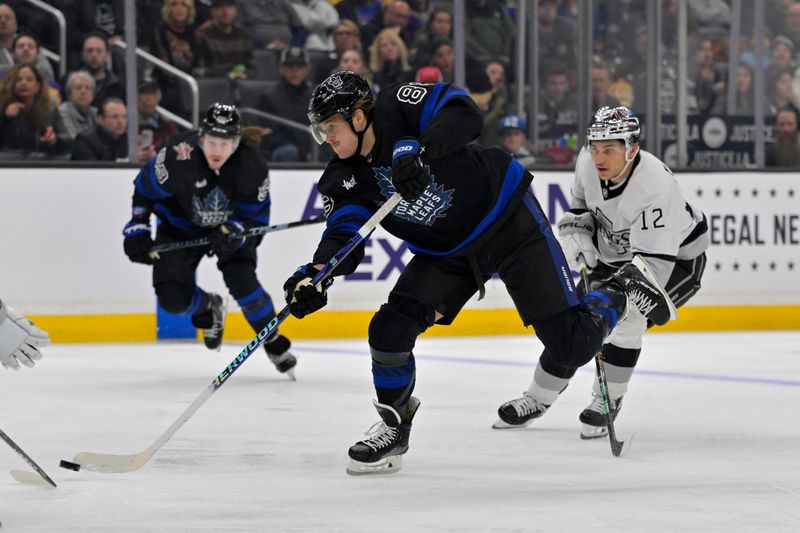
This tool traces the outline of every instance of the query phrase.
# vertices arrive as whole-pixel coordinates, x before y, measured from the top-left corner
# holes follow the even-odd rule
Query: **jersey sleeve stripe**
[[[144,197],[153,200],[163,199],[171,196],[171,194],[159,184],[155,174],[154,165],[155,158],[152,158],[144,168],[138,174],[134,182],[135,189]]]
[[[193,232],[199,230],[199,227],[187,219],[173,214],[167,207],[162,204],[155,204],[154,210],[157,215],[167,221],[172,225],[183,230]]]
[[[436,84],[430,96],[426,102],[420,121],[420,134],[425,131],[433,118],[450,99],[460,96],[469,97],[465,91],[450,84]]]
[[[649,257],[658,259],[669,262],[676,262],[677,257],[673,255],[661,254],[650,253],[641,251],[635,251],[631,250],[633,255],[639,255],[645,257]]]

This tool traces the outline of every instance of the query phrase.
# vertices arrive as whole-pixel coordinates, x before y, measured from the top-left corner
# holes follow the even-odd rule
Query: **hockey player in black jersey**
[[[349,449],[348,474],[393,472],[401,469],[403,455],[408,449],[411,424],[421,402],[413,396],[415,369],[413,350],[417,336],[435,324],[449,325],[464,305],[496,271],[505,284],[524,323],[532,326],[557,363],[575,368],[589,362],[628,305],[627,293],[635,289],[649,293],[651,300],[650,316],[661,324],[670,318],[666,296],[634,266],[621,270],[598,289],[579,299],[573,287],[566,260],[539,205],[528,189],[533,176],[503,150],[468,144],[481,133],[482,115],[465,91],[449,83],[432,84],[400,83],[383,88],[375,101],[366,80],[352,72],[334,73],[315,89],[309,105],[309,119],[318,142],[328,143],[335,153],[319,181],[328,223],[311,262],[299,268],[283,285],[292,314],[300,318],[323,307],[328,299],[324,290],[308,283],[316,272],[396,190],[405,199],[381,223],[388,232],[406,241],[414,256],[368,327],[377,410],[382,420],[375,432]],[[364,256],[363,244],[334,271],[339,276],[353,271]]]
[[[170,145],[165,147],[141,169],[134,182],[132,220],[124,227],[124,249],[131,261],[153,265],[153,284],[161,306],[169,312],[191,317],[193,325],[203,330],[205,345],[210,349],[220,349],[225,321],[225,308],[222,296],[204,291],[195,284],[195,272],[202,257],[207,254],[216,255],[218,267],[230,292],[240,305],[246,319],[256,332],[261,331],[275,316],[273,302],[256,277],[257,248],[262,237],[236,239],[234,235],[251,227],[269,224],[270,207],[268,167],[255,148],[241,139],[241,119],[235,106],[216,103],[207,110],[199,132],[184,133]],[[289,350],[289,339],[276,333],[264,342],[267,354],[278,370],[293,379],[296,359]],[[210,238],[210,246],[183,249],[157,255],[149,253],[153,245],[204,237]],[[150,223],[151,213],[160,219],[154,244]]]

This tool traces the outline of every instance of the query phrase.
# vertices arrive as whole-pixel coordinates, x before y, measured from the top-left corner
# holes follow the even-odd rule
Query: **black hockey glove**
[[[245,237],[238,238],[232,237],[245,231],[245,227],[239,221],[229,220],[216,228],[209,236],[211,250],[217,257],[221,257],[233,254],[243,246],[245,242]]]
[[[408,138],[395,143],[392,154],[392,182],[397,192],[399,192],[405,201],[410,203],[417,199],[425,190],[432,181],[431,176],[419,157],[422,150],[421,146],[416,140]]]
[[[150,255],[150,251],[153,246],[154,242],[151,236],[151,228],[148,222],[138,219],[133,219],[123,228],[124,242],[124,251],[131,261],[148,265],[153,263],[153,259]]]
[[[291,314],[298,318],[302,318],[323,308],[327,303],[327,296],[326,291],[333,283],[333,277],[329,278],[318,288],[311,284],[312,279],[320,272],[313,264],[309,263],[298,268],[296,272],[284,283],[283,287],[286,301],[290,308]]]

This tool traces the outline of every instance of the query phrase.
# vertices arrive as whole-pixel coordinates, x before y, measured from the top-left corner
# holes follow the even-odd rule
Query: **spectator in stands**
[[[530,169],[538,164],[552,164],[553,160],[544,154],[535,155],[528,145],[527,134],[527,123],[524,118],[518,115],[507,115],[500,118],[498,129],[501,139],[501,147],[509,153],[523,165],[526,169]]]
[[[466,53],[472,58],[482,63],[486,63],[489,59],[494,58],[501,60],[506,66],[510,66],[512,54],[512,49],[515,33],[515,28],[504,2],[500,0],[466,0]]]
[[[196,32],[196,38],[198,49],[198,66],[196,70],[198,75],[209,77],[227,77],[231,79],[248,78],[254,77],[256,73],[253,53],[254,49],[253,39],[249,31],[235,21],[237,14],[237,5],[235,0],[212,0],[211,19],[199,27]]]
[[[172,121],[163,117],[158,113],[157,109],[161,101],[162,94],[157,84],[153,82],[143,82],[138,88],[137,94],[138,114],[138,129],[140,137],[140,144],[152,144],[156,152],[176,138],[179,133],[177,125]]]
[[[735,116],[753,116],[754,112],[754,104],[753,71],[746,63],[740,62],[737,67],[735,85],[736,83],[735,100],[735,104],[731,114]],[[721,108],[718,110],[722,113],[728,114],[727,98],[727,94],[723,94],[720,99]]]
[[[372,75],[366,64],[364,57],[360,50],[355,49],[353,50],[349,50],[343,53],[337,66],[333,71],[352,71],[360,75],[366,79],[372,84]]]
[[[128,162],[127,110],[123,100],[116,98],[109,98],[101,104],[96,118],[97,122],[95,126],[80,132],[73,141],[71,159],[85,161],[107,161]],[[138,156],[140,161],[144,161],[156,155],[152,144],[138,146]]]
[[[125,94],[124,81],[108,68],[109,56],[108,40],[104,33],[98,31],[89,34],[84,40],[81,51],[81,63],[78,69],[87,71],[95,80],[95,98],[92,104],[96,107],[105,99],[110,97],[122,99],[124,102]]]
[[[337,69],[341,58],[345,52],[352,50],[361,50],[360,31],[358,25],[351,20],[343,19],[335,26],[333,33],[333,43],[334,49],[322,58],[318,58],[317,63],[312,63],[312,81],[315,85],[320,83],[332,72]],[[360,54],[364,61],[367,61],[362,51]]]
[[[560,63],[571,73],[576,67],[576,59],[575,46],[577,39],[575,25],[565,18],[558,16],[558,4],[556,0],[540,0],[537,13],[539,40],[537,47],[543,74],[546,65],[553,63]]]
[[[370,49],[370,69],[373,73],[373,81],[372,90],[378,92],[384,87],[396,82],[410,81],[414,78],[408,59],[408,51],[396,28],[386,28],[378,34]]]
[[[505,103],[506,106],[510,100],[509,91],[505,81],[505,67],[501,60],[491,59],[485,66],[485,72],[492,86],[492,93],[503,99]]]
[[[793,74],[791,69],[787,68],[771,69],[766,81],[766,92],[767,96],[766,109],[767,116],[775,116],[781,110],[788,106],[793,105],[795,97],[793,90]]]
[[[798,135],[798,113],[796,108],[789,106],[778,112],[774,129],[774,143],[766,145],[766,167],[787,167],[796,168],[800,167],[800,138]]]
[[[42,156],[55,154],[64,148],[55,133],[56,117],[55,108],[48,93],[46,81],[38,70],[31,64],[19,64],[12,67],[0,83],[0,145],[0,149],[14,151],[23,156],[34,155]]]
[[[722,66],[715,62],[713,43],[710,38],[700,38],[695,48],[696,65],[690,65],[690,69],[695,70],[689,74],[694,83],[694,93],[696,100],[698,113],[702,115],[722,113],[722,104],[726,83],[726,75]]]
[[[455,81],[454,76],[455,58],[452,41],[445,38],[441,38],[435,41],[431,49],[431,55],[426,64],[437,67],[441,72],[443,77],[443,81],[451,83]]]
[[[452,13],[446,8],[440,6],[433,8],[423,29],[415,34],[414,40],[410,52],[411,60],[414,65],[419,65],[421,61],[427,60],[431,53],[431,48],[434,42],[440,38],[446,38],[452,40],[453,36],[453,30]]]
[[[12,47],[13,41],[18,29],[16,15],[13,9],[7,3],[0,3],[0,68],[9,68],[14,65],[12,53]]]
[[[312,92],[312,87],[308,80],[309,64],[307,53],[301,48],[291,47],[283,51],[280,63],[280,79],[277,85],[266,92],[262,97],[259,109],[295,122],[301,126],[308,126],[308,105]],[[305,161],[309,159],[311,146],[309,135],[305,132],[279,124],[272,126],[272,133],[264,141],[271,152],[271,161]]]
[[[95,89],[95,80],[87,71],[77,71],[70,74],[66,83],[66,92],[67,100],[59,106],[56,132],[65,146],[70,146],[78,133],[96,125],[97,108],[92,105]]]
[[[338,3],[332,2],[336,8],[341,20],[350,20],[362,27],[370,23],[374,20],[380,20],[382,13],[384,4],[382,0],[342,0]],[[367,46],[372,43],[366,43]]]
[[[339,16],[335,8],[326,0],[292,0],[292,5],[302,24],[308,32],[304,47],[307,51],[330,51],[334,49],[332,34],[334,29],[339,22]]]
[[[782,35],[778,35],[774,39],[771,46],[769,63],[767,73],[773,69],[786,69],[793,68],[794,43],[787,37]],[[754,69],[754,62],[750,67]]]
[[[35,35],[26,31],[22,31],[17,33],[12,42],[12,56],[15,64],[22,63],[27,63],[34,64],[39,71],[48,82],[58,90],[61,88],[55,80],[55,75],[52,66],[49,61],[44,55],[40,53],[40,45],[38,40]]]
[[[289,0],[239,0],[239,21],[251,34],[256,48],[261,49],[282,50],[289,46],[304,46],[307,35],[307,31]]]
[[[550,138],[556,138],[565,133],[574,131],[577,127],[577,102],[575,92],[571,90],[567,72],[565,67],[556,63],[551,66],[545,76],[545,82],[541,97],[540,126],[540,135]]]
[[[411,47],[415,32],[421,27],[421,22],[412,13],[409,4],[403,0],[394,0],[386,5],[380,17],[374,19],[369,23],[363,26],[361,31],[362,45],[363,49],[367,50],[371,50],[371,46],[383,30],[388,29],[394,29],[402,40],[407,50]]]
[[[443,78],[441,71],[437,67],[431,66],[424,66],[419,68],[415,76],[415,82],[420,83],[441,83]]]
[[[152,35],[152,41],[149,48],[153,55],[186,73],[194,74],[198,63],[198,50],[195,33],[196,29],[194,23],[196,15],[194,0],[166,0],[161,10],[161,21]],[[162,92],[164,106],[176,113],[186,116],[189,112],[188,104],[182,95],[179,82],[176,77],[158,68],[154,68],[152,75]]]
[[[483,115],[483,130],[479,139],[479,143],[484,146],[494,146],[500,143],[498,128],[499,118],[505,114],[506,101],[493,92],[493,87],[483,68],[477,66],[468,70],[465,77],[467,91]]]
[[[615,107],[619,106],[620,102],[609,93],[609,89],[613,80],[611,69],[607,64],[600,62],[595,62],[592,67],[591,74],[592,109],[597,110],[604,106]]]

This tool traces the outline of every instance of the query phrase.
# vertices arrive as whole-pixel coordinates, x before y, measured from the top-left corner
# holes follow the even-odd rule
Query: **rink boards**
[[[37,320],[58,341],[119,341],[156,339],[157,321],[149,267],[130,263],[123,254],[121,229],[130,217],[130,201],[136,169],[60,169],[0,168],[0,297]],[[708,214],[712,245],[702,289],[690,305],[680,310],[680,319],[663,329],[681,331],[800,329],[800,283],[796,282],[800,261],[800,191],[795,173],[685,173],[676,175],[687,199]],[[289,318],[282,331],[298,338],[364,337],[371,314],[382,303],[411,254],[403,243],[378,229],[367,246],[365,259],[354,274],[337,280],[331,291],[327,310],[301,321]],[[279,308],[283,304],[281,284],[300,265],[310,260],[323,227],[319,224],[267,235],[259,249],[259,278]],[[500,281],[490,280],[484,301],[472,300],[452,326],[432,328],[430,335],[476,335],[521,333],[525,331]],[[320,171],[275,171],[271,171],[272,223],[288,222],[319,215],[323,205],[314,185]],[[570,172],[535,172],[534,190],[552,224],[562,215],[569,198]],[[197,282],[206,290],[226,292],[213,260],[202,261]],[[226,339],[248,339],[253,336],[232,298]]]

